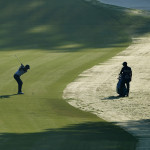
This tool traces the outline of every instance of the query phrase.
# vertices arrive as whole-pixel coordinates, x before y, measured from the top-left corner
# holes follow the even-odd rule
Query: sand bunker
[[[125,7],[128,8],[139,9],[146,10],[150,11],[150,1],[148,0],[98,0],[103,3],[108,4],[119,6]]]
[[[146,35],[146,36],[133,39],[133,43],[125,50],[105,63],[95,66],[87,70],[80,74],[78,79],[68,85],[64,91],[63,99],[67,99],[69,104],[82,110],[90,112],[110,122],[114,122],[115,124],[119,125],[125,129],[129,132],[139,137],[140,141],[137,149],[147,148],[150,149],[150,88],[150,35]],[[118,98],[116,91],[117,78],[121,68],[124,61],[127,61],[129,66],[132,68],[133,74],[133,79],[131,83],[130,93],[129,97],[122,98]]]

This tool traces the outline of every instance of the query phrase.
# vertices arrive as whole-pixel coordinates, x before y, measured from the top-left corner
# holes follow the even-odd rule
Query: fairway
[[[95,56],[94,53],[88,52],[67,53],[32,51],[13,51],[11,52],[1,52],[1,58],[3,62],[0,67],[5,66],[1,73],[1,90],[0,103],[1,125],[0,132],[2,141],[0,145],[3,149],[12,149],[16,149],[16,144],[19,145],[18,149],[32,149],[31,145],[32,143],[34,148],[39,144],[39,140],[42,143],[41,148],[42,149],[46,146],[47,148],[60,149],[64,142],[63,149],[74,149],[71,144],[79,144],[81,149],[89,149],[88,140],[90,145],[94,144],[96,148],[100,147],[107,148],[107,144],[102,144],[111,140],[111,145],[117,147],[115,139],[124,145],[129,145],[134,146],[132,137],[119,128],[114,126],[99,119],[95,116],[88,113],[82,112],[72,107],[61,98],[64,87],[69,82],[87,65],[93,60],[93,57],[95,57],[94,61],[97,60],[106,55],[104,52],[100,52]],[[13,95],[17,93],[17,83],[13,78],[13,74],[19,65],[13,54],[17,54],[23,62],[28,62],[31,66],[31,71],[30,69],[26,75],[22,76],[22,80],[24,81],[23,88],[24,95]],[[119,138],[120,134],[123,134],[122,139]],[[118,136],[115,132],[119,132]],[[131,141],[126,141],[130,138]],[[100,139],[103,139],[101,144]],[[87,142],[84,147],[84,143]]]
[[[5,150],[85,150],[135,150],[136,138],[132,136],[119,127],[105,121],[90,113],[84,112],[71,106],[62,99],[63,91],[68,83],[72,82],[81,72],[95,65],[106,61],[114,56],[119,52],[125,49],[131,42],[131,37],[135,34],[142,34],[149,30],[149,21],[147,17],[130,14],[123,10],[117,7],[111,7],[100,3],[97,7],[91,3],[80,0],[46,0],[42,2],[39,0],[32,0],[29,2],[22,0],[6,1],[2,0],[0,3],[3,7],[0,19],[3,23],[0,27],[0,79],[0,149]],[[17,91],[17,84],[13,77],[14,74],[20,65],[15,56],[16,54],[24,65],[29,64],[31,68],[28,72],[21,77],[24,83],[23,88],[24,95],[16,95]]]

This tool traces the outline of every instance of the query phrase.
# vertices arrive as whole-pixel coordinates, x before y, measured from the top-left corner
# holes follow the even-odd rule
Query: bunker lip
[[[105,63],[97,65],[85,71],[81,74],[79,76],[76,80],[68,85],[64,91],[63,98],[67,100],[67,102],[73,106],[78,108],[84,111],[87,111],[97,115],[97,116],[106,120],[106,121],[113,122],[139,138],[140,140],[138,147],[139,149],[146,146],[150,149],[150,111],[149,107],[150,107],[149,99],[150,95],[149,91],[150,87],[149,77],[150,71],[150,66],[147,64],[150,64],[150,35],[144,35],[146,36],[135,38],[133,39],[133,43],[125,50]],[[131,90],[129,97],[121,98],[120,99],[116,93],[117,78],[121,68],[124,61],[127,61],[129,66],[132,68],[133,74],[133,78],[131,83],[130,92]]]

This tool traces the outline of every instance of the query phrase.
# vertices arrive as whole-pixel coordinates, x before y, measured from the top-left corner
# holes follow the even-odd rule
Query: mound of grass
[[[62,98],[62,94],[63,90],[67,84],[75,79],[79,73],[86,69],[91,67],[96,64],[103,62],[115,55],[130,44],[133,33],[143,34],[149,30],[149,21],[147,17],[138,17],[127,13],[123,10],[118,8],[101,4],[97,5],[81,0],[32,0],[28,1],[22,0],[1,0],[0,3],[1,10],[0,19],[2,23],[0,25],[0,59],[1,61],[0,68],[0,140],[1,138],[0,148],[7,150],[31,150],[38,149],[45,150],[50,149],[54,150],[63,149],[75,150],[73,149],[86,150],[100,149],[109,150],[133,150],[135,146],[135,138],[121,129],[91,114],[74,108],[65,102]],[[24,95],[14,95],[17,91],[17,85],[12,75],[17,71],[19,65],[14,55],[17,54],[23,63],[27,63],[31,65],[31,70],[26,74],[21,77],[24,82],[23,87]]]
[[[141,17],[131,16],[124,11],[116,9],[116,7],[109,7],[102,4],[97,5],[93,5],[90,3],[83,0],[62,0],[64,1],[56,0],[47,0],[43,1],[39,0],[33,0],[29,1],[21,0],[19,2],[16,0],[12,1],[8,0],[6,1],[2,0],[0,3],[1,9],[0,19],[2,23],[1,22],[0,29],[0,40],[1,38],[0,47],[1,50],[32,49],[58,50],[59,45],[60,46],[59,50],[62,51],[62,46],[67,45],[75,45],[71,48],[76,51],[85,48],[96,48],[111,47],[115,46],[119,44],[126,44],[131,41],[131,34],[135,29],[140,28],[144,29],[140,32],[145,32],[145,25],[147,28],[149,24],[148,20]],[[64,50],[66,51],[71,49],[65,47]]]

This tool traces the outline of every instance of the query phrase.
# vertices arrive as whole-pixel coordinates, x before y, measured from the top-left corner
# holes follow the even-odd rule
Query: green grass
[[[62,98],[62,93],[65,86],[76,77],[79,72],[90,66],[95,64],[96,62],[100,62],[108,57],[108,53],[102,51],[98,52],[80,52],[72,53],[66,52],[66,53],[32,50],[34,51],[20,51],[0,52],[0,56],[4,63],[0,64],[0,68],[4,68],[0,72],[0,80],[1,84],[0,91],[0,124],[1,122],[0,130],[1,134],[0,136],[1,140],[0,147],[2,149],[21,150],[44,149],[51,149],[55,150],[62,149],[85,149],[89,150],[98,149],[123,149],[127,146],[129,148],[134,149],[135,144],[135,140],[132,136],[121,129],[110,124],[89,113],[83,112],[74,108],[65,102]],[[24,95],[14,95],[17,91],[17,84],[13,78],[13,74],[16,70],[18,66],[16,64],[18,63],[14,55],[17,54],[23,62],[28,62],[31,66],[31,70],[25,75],[21,77],[24,82],[23,89],[25,93]],[[108,51],[112,50],[106,49]]]
[[[28,1],[22,0],[19,1],[15,0],[1,0],[0,3],[1,10],[0,19],[2,23],[0,27],[0,106],[0,149],[11,150],[64,150],[98,150],[134,150],[136,141],[134,137],[127,133],[123,130],[89,113],[81,111],[69,105],[62,98],[63,89],[83,71],[97,64],[105,61],[124,49],[131,43],[131,37],[135,34],[143,34],[149,31],[149,21],[147,17],[139,17],[128,14],[118,8],[101,4],[96,6],[82,0],[47,0],[43,1],[37,0],[32,0]],[[23,63],[27,63],[31,65],[31,70],[26,74],[21,77],[24,82],[23,87],[24,95],[14,95],[17,91],[17,85],[12,75],[17,71],[19,65],[14,55],[17,54]]]
[[[2,23],[0,26],[0,50],[29,49],[36,49],[55,50],[74,51],[81,50],[84,48],[96,48],[111,47],[116,46],[119,44],[128,44],[131,40],[131,32],[138,28],[140,32],[147,32],[143,29],[149,28],[149,24],[148,19],[140,17],[127,15],[124,11],[120,11],[114,7],[106,6],[101,4],[98,6],[93,5],[83,0],[62,0],[64,1],[56,0],[47,0],[43,1],[39,0],[34,0],[30,1],[20,0],[21,1],[15,0],[13,1],[9,0],[5,1],[3,0],[0,2],[1,10],[0,19]],[[63,45],[77,45],[71,48],[62,48]]]
[[[1,111],[4,112],[4,117],[12,115],[8,120],[9,122],[10,118],[15,121],[15,119],[18,115],[19,119],[24,121],[25,115],[30,121],[25,122],[27,124],[21,123],[27,128],[27,132],[37,131],[41,131],[48,128],[57,128],[62,126],[66,119],[69,121],[78,123],[78,117],[80,123],[80,119],[85,117],[85,120],[93,115],[88,114],[86,115],[80,111],[75,109],[65,102],[62,98],[62,93],[67,83],[73,80],[80,72],[96,62],[100,62],[108,57],[106,52],[100,51],[95,56],[95,51],[93,52],[60,53],[54,52],[53,53],[46,51],[29,51],[25,51],[17,52],[19,51],[7,52],[1,52],[1,57],[3,60],[3,64],[0,64],[0,66],[2,69],[4,64],[5,68],[0,71],[1,83],[1,107],[2,107]],[[18,69],[18,63],[14,55],[15,53],[20,57],[23,62],[28,62],[31,66],[31,70],[21,78],[24,82],[23,89],[26,95],[14,95],[17,91],[17,85],[13,77],[14,72]],[[14,128],[14,124],[21,127],[17,127],[17,132],[25,132],[25,129],[17,122],[12,124],[11,121],[9,125],[8,123],[1,132],[7,132],[7,130],[14,133],[13,128],[10,128],[11,124]],[[37,112],[39,117],[40,115],[39,122],[34,126],[32,124],[34,119],[39,119],[35,117]],[[59,122],[55,123],[49,124],[50,118],[54,118],[54,122]],[[21,112],[21,114],[24,117],[20,117]],[[18,111],[20,113],[16,114]],[[8,129],[6,127],[8,124]],[[10,113],[9,115],[6,113]],[[14,130],[16,130],[15,126]],[[42,125],[45,124],[45,126]]]

